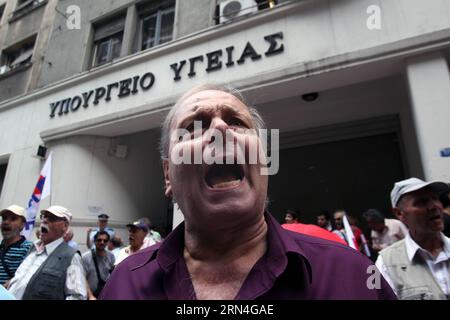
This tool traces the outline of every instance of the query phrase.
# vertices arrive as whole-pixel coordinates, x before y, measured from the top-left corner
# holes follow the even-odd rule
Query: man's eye
[[[189,124],[186,128],[187,131],[192,132],[194,129],[194,123],[193,122]]]
[[[228,125],[234,126],[245,127],[246,127],[246,126],[243,121],[237,118],[233,118],[229,120]]]

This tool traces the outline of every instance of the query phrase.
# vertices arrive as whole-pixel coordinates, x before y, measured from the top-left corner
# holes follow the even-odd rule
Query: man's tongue
[[[231,174],[223,174],[225,175],[220,175],[211,177],[209,183],[210,181],[210,185],[214,188],[226,188],[239,185],[240,181],[235,175]]]

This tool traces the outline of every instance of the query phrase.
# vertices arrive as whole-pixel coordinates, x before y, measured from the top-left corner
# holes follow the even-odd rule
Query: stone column
[[[121,51],[121,57],[129,55],[133,53],[135,45],[137,28],[138,20],[138,15],[137,10],[135,5],[132,5],[127,9],[127,13],[125,23],[123,39],[123,43]]]
[[[444,56],[441,52],[434,52],[423,55],[412,57],[407,60],[406,72],[410,95],[412,112],[425,178],[427,180],[438,180],[450,182],[450,157],[444,157],[441,153],[443,149],[450,148],[450,77],[448,64]]]

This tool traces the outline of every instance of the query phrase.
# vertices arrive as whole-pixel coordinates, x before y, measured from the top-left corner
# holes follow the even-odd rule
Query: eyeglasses
[[[40,217],[41,220],[44,220],[45,218],[50,222],[65,221],[65,219],[64,218],[58,217],[52,214],[41,214]]]
[[[109,241],[106,239],[96,239],[96,243],[97,242],[107,243]]]

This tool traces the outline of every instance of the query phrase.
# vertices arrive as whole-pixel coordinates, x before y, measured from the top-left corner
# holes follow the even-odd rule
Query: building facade
[[[313,222],[315,214],[322,209],[345,208],[357,216],[370,207],[389,211],[389,193],[395,181],[409,176],[450,181],[450,136],[445,133],[450,117],[450,82],[448,62],[450,58],[450,2],[441,0],[370,0],[236,1],[182,0],[141,1],[131,0],[0,0],[0,207],[15,203],[26,206],[44,161],[35,155],[40,145],[53,154],[52,204],[62,204],[74,213],[74,225],[78,242],[83,242],[85,227],[95,225],[97,212],[108,212],[113,227],[124,229],[125,223],[145,215],[163,230],[169,230],[180,216],[164,196],[162,168],[158,151],[159,128],[165,115],[179,96],[194,85],[209,82],[230,84],[240,89],[262,114],[270,128],[279,129],[279,172],[269,178],[270,211],[281,220],[287,208],[298,208],[305,213],[302,221]],[[48,205],[50,198],[40,205]]]

